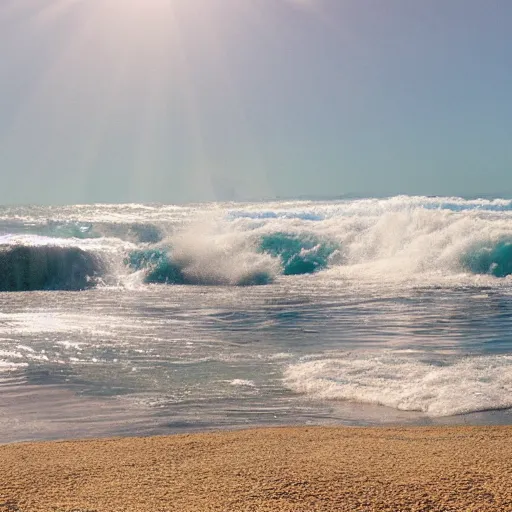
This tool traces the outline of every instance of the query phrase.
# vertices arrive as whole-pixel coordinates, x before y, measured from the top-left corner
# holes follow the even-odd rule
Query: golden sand
[[[8,445],[0,446],[0,511],[88,512],[133,511],[351,511],[512,511],[512,427],[416,428],[303,428],[267,429],[162,437],[72,441]]]

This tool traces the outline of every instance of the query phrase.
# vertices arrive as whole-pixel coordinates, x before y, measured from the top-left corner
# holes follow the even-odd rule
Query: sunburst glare
[[[114,173],[125,186],[144,195],[145,188],[151,189],[166,166],[169,172],[176,172],[183,188],[193,190],[195,196],[206,199],[268,194],[269,190],[266,175],[265,156],[259,148],[244,101],[244,75],[233,71],[231,59],[239,59],[238,46],[245,43],[244,27],[256,26],[270,40],[280,37],[269,25],[272,2],[213,0],[207,2],[191,0],[20,0],[5,2],[0,9],[0,18],[17,27],[20,37],[39,47],[26,49],[26,53],[41,53],[37,74],[21,92],[24,97],[10,122],[8,134],[0,140],[0,147],[19,149],[20,140],[30,138],[33,142],[32,150],[37,154],[38,168],[32,170],[32,182],[42,184],[45,174],[63,159],[62,144],[69,148],[67,166],[74,169],[74,180],[80,188],[88,189],[96,185],[101,167],[115,160],[119,170]],[[318,11],[319,0],[282,0],[282,6]],[[225,141],[218,140],[214,126],[223,120]],[[169,136],[175,140],[175,154],[169,157]],[[34,118],[45,119],[44,128],[33,122]]]

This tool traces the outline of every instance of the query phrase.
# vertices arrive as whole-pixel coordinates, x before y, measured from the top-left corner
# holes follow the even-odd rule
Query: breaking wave
[[[320,240],[318,237],[312,234],[292,234],[279,232],[263,236],[259,246],[259,251],[269,254],[274,257],[279,257],[281,261],[284,275],[298,275],[312,273],[327,267],[329,261],[329,257],[338,249],[338,245],[333,242]]]
[[[243,244],[239,237],[229,236],[219,245],[219,237],[215,238],[208,237],[196,238],[187,237],[185,243],[182,237],[170,241],[171,246],[135,250],[125,259],[125,263],[135,271],[145,271],[145,283],[221,285],[262,285],[271,283],[278,274],[289,275],[297,275],[311,273],[326,268],[330,256],[337,248],[336,244],[322,240],[311,234],[302,234],[275,233],[262,236],[256,243],[248,240]]]
[[[72,291],[83,290],[95,286],[105,271],[106,265],[99,256],[76,247],[67,247],[47,245],[32,246],[15,245],[0,247],[0,291],[9,292],[18,291],[53,290],[67,290]]]
[[[469,251],[462,255],[461,262],[463,267],[476,274],[485,274],[492,275],[496,277],[505,277],[512,274],[512,240],[503,240],[492,243],[480,243]]]
[[[214,261],[202,258],[192,257],[186,257],[182,255],[174,255],[171,250],[159,249],[134,250],[125,261],[135,271],[141,270],[145,272],[144,282],[149,283],[155,283],[189,285],[233,285],[244,286],[269,284],[273,279],[272,272],[264,269],[259,261],[253,261],[251,266],[247,261],[238,269],[225,262],[218,260]]]
[[[336,282],[402,282],[438,284],[447,279],[452,284],[492,282],[505,284],[512,273],[512,201],[504,199],[485,199],[435,198],[400,196],[386,199],[367,199],[323,202],[295,201],[238,205],[200,205],[184,207],[129,205],[108,205],[10,209],[4,220],[0,214],[0,246],[4,246],[2,280],[4,289],[48,289],[68,286],[65,278],[71,267],[62,254],[75,250],[75,268],[82,268],[87,279],[70,280],[69,288],[76,289],[93,286],[103,273],[101,251],[113,248],[115,264],[108,269],[121,284],[127,272],[149,283],[221,285],[259,285],[272,283],[277,277],[316,274],[315,279]],[[39,264],[46,269],[31,285],[29,277],[13,278],[17,257],[36,261],[35,253],[46,253],[49,263]],[[35,255],[29,257],[18,250],[16,258],[8,256],[13,237],[30,238],[45,238],[49,249],[23,249]],[[70,244],[84,252],[68,248]]]

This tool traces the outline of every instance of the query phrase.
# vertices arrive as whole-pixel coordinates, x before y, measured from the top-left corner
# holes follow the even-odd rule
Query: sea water
[[[134,435],[267,425],[310,424],[355,424],[512,423],[512,200],[500,199],[431,198],[402,196],[382,199],[201,204],[181,206],[149,205],[99,205],[2,207],[0,211],[0,442],[106,435]]]

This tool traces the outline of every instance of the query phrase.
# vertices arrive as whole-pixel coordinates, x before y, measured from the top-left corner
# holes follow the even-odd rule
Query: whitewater
[[[512,200],[397,196],[329,201],[288,201],[175,205],[144,204],[0,207],[0,442],[107,435],[150,434],[265,425],[314,424],[378,425],[383,424],[512,423]]]

